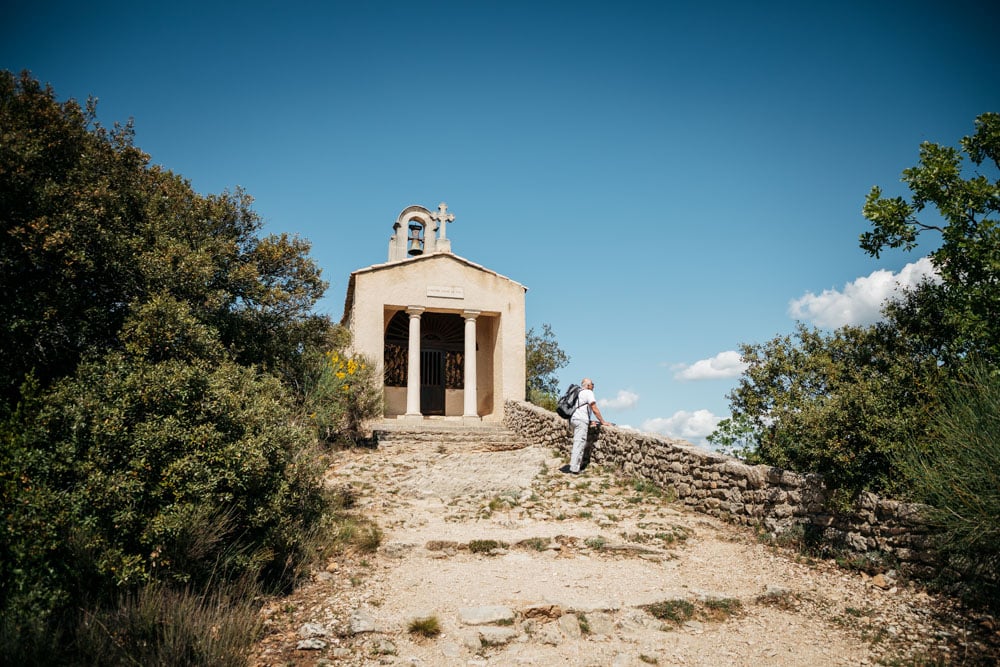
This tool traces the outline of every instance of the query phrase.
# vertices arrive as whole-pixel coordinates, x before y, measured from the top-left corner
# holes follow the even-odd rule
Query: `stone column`
[[[474,310],[464,310],[463,314],[465,321],[464,348],[464,406],[463,421],[480,421],[481,419],[478,414],[477,387],[477,361],[476,338],[476,320],[482,311]]]
[[[404,419],[422,420],[420,409],[421,371],[420,367],[421,315],[425,309],[418,306],[412,306],[406,309],[410,317],[409,322],[408,350],[407,389],[407,404]]]

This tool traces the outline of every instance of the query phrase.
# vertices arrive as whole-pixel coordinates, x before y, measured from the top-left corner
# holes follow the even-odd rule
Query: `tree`
[[[306,396],[308,377],[341,372],[328,363],[317,371],[317,355],[341,338],[327,318],[311,313],[326,287],[304,241],[287,235],[259,236],[261,222],[243,191],[201,196],[181,177],[148,163],[149,157],[133,146],[131,124],[107,130],[97,124],[95,103],[57,102],[53,91],[23,74],[0,73],[0,439],[0,512],[5,518],[0,546],[0,653],[24,656],[23,636],[35,637],[43,665],[64,661],[58,631],[76,632],[88,606],[110,604],[146,583],[202,590],[241,577],[288,584],[330,506],[321,486],[314,448],[316,428],[301,417],[306,404],[326,407],[324,397]],[[372,407],[371,394],[360,392],[364,376],[355,369],[337,388],[345,423]]]
[[[1000,192],[996,172],[1000,165],[1000,114],[989,113],[976,119],[976,134],[961,140],[962,151],[929,143],[921,145],[919,165],[903,171],[903,180],[911,188],[911,200],[883,197],[880,187],[872,188],[862,209],[873,228],[859,237],[862,250],[876,257],[886,248],[915,249],[919,235],[929,232],[940,233],[941,245],[929,254],[941,280],[929,280],[884,306],[885,321],[867,328],[845,327],[828,334],[799,328],[797,339],[778,337],[768,343],[741,347],[749,367],[730,397],[732,414],[709,439],[740,451],[752,461],[824,474],[829,484],[853,493],[863,489],[901,492],[908,482],[900,473],[899,453],[915,443],[923,450],[934,448],[930,438],[931,415],[939,409],[941,390],[974,357],[996,366],[1000,359]],[[963,161],[970,160],[974,173],[963,176]]]
[[[275,366],[298,354],[305,343],[320,343],[330,322],[310,312],[326,287],[304,241],[285,235],[258,237],[262,223],[251,207],[252,197],[241,191],[200,197],[183,178],[148,164],[150,157],[134,146],[131,123],[107,130],[96,122],[96,104],[91,99],[84,108],[72,100],[59,104],[51,87],[43,87],[26,72],[18,76],[0,71],[0,224],[0,315],[3,344],[0,348],[0,399],[9,407],[16,401],[19,385],[30,372],[45,386],[59,377],[69,376],[86,351],[113,349],[130,310],[156,295],[167,295],[188,304],[194,317],[217,332],[220,342],[239,363]]]
[[[897,490],[900,480],[893,463],[893,453],[922,432],[928,422],[924,405],[934,397],[934,385],[928,382],[936,367],[915,355],[905,342],[885,327],[844,327],[829,334],[799,326],[795,336],[779,336],[764,344],[740,346],[747,369],[730,395],[732,414],[709,439],[754,462],[824,475],[829,485],[850,495],[862,490]]]
[[[546,394],[559,394],[559,381],[555,372],[569,364],[569,358],[559,346],[550,324],[542,324],[542,334],[536,335],[533,328],[526,333],[526,364],[527,392],[530,397],[535,392]]]
[[[885,248],[916,249],[919,235],[930,232],[939,234],[940,245],[928,254],[941,279],[940,283],[926,282],[907,296],[901,304],[890,304],[886,312],[900,329],[922,341],[929,352],[948,365],[960,365],[963,358],[972,353],[995,364],[1000,361],[1000,193],[1000,113],[985,113],[976,118],[976,133],[961,140],[961,150],[928,142],[921,144],[918,165],[903,171],[902,180],[911,190],[910,202],[901,197],[883,197],[880,187],[873,187],[866,199],[863,212],[873,228],[860,236],[861,249],[877,258]],[[966,158],[972,164],[972,174],[963,175]]]

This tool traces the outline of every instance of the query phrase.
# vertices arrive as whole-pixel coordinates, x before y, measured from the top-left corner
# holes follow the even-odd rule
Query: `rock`
[[[563,610],[560,604],[543,602],[530,605],[522,610],[524,618],[532,619],[533,618],[556,619],[563,615]]]
[[[564,636],[557,624],[548,624],[541,627],[536,634],[537,640],[543,644],[556,646],[562,642]]]
[[[517,634],[516,630],[512,627],[504,626],[482,626],[479,631],[480,638],[483,644],[489,646],[499,646],[509,643]]]
[[[507,607],[501,606],[485,606],[483,607],[467,607],[459,610],[459,618],[460,622],[466,625],[485,625],[501,623],[513,623],[515,616],[514,611]]]
[[[482,643],[478,630],[464,629],[458,632],[457,637],[458,641],[468,650],[474,653],[479,652],[482,648]]]
[[[396,655],[398,651],[396,645],[391,641],[382,637],[376,643],[374,647],[374,652],[379,655]]]
[[[589,631],[591,635],[602,637],[611,637],[615,635],[614,619],[608,614],[600,612],[587,614],[587,619],[589,627]]]
[[[359,609],[354,611],[351,615],[350,620],[350,630],[352,634],[358,634],[370,632],[375,632],[377,629],[374,619],[364,611]]]
[[[314,623],[304,623],[298,630],[298,636],[303,639],[307,639],[321,637],[325,637],[329,634],[327,629],[320,624]]]
[[[564,635],[572,639],[577,639],[581,637],[582,633],[578,617],[574,614],[565,614],[558,619],[558,626]]]
[[[873,585],[881,589],[886,590],[891,587],[891,582],[883,574],[879,573],[874,576],[871,581]]]
[[[413,548],[414,545],[402,543],[388,543],[382,548],[382,552],[386,557],[396,559],[403,558],[409,550]]]
[[[314,639],[305,639],[298,642],[296,646],[296,650],[321,650],[326,648],[327,644],[325,641],[313,638]]]
[[[698,621],[691,620],[684,623],[684,628],[689,631],[693,633],[699,634],[704,631],[704,627],[702,623]]]

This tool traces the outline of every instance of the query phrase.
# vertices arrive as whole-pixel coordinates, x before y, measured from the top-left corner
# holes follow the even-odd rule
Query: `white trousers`
[[[571,472],[579,472],[583,457],[587,441],[589,426],[589,420],[580,420],[574,419],[570,421],[573,428],[573,443],[570,460],[570,468]]]

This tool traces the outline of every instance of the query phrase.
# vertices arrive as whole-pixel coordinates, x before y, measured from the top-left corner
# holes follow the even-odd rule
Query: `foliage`
[[[795,340],[780,336],[762,345],[743,345],[742,350],[749,367],[730,397],[732,412],[709,440],[750,461],[823,474],[830,485],[852,494],[863,489],[896,493],[904,490],[907,480],[899,474],[896,454],[925,436],[940,400],[940,388],[973,357],[994,365],[1000,363],[1000,212],[1000,114],[988,113],[977,117],[975,135],[961,139],[961,150],[927,142],[921,145],[918,165],[903,171],[903,181],[910,188],[911,198],[885,197],[877,186],[868,195],[862,212],[873,226],[859,238],[862,250],[877,258],[885,248],[915,249],[920,235],[931,231],[940,235],[940,245],[928,254],[938,274],[884,306],[885,321],[866,328],[845,327],[828,334],[799,328]]]
[[[978,360],[969,365],[965,372],[948,386],[943,402],[935,415],[931,437],[921,446],[908,447],[899,455],[899,464],[911,481],[914,497],[928,505],[927,519],[940,530],[939,550],[959,570],[977,582],[977,594],[996,605],[1000,597],[1000,525],[996,519],[1000,514],[1000,373],[993,367]]]
[[[295,356],[305,343],[320,340],[329,322],[308,312],[326,288],[314,263],[307,257],[308,243],[285,235],[257,237],[262,223],[251,207],[252,199],[241,191],[203,197],[193,192],[187,180],[149,164],[149,157],[134,146],[131,123],[108,130],[96,122],[96,103],[91,99],[83,109],[74,100],[57,103],[54,92],[29,77],[0,70],[0,237],[0,317],[4,344],[0,348],[0,399],[10,407],[17,401],[17,389],[32,369],[42,386],[70,374],[86,352],[114,347],[119,332],[135,305],[161,294],[187,304],[195,318],[216,331],[221,345],[240,363],[274,366]]]
[[[279,573],[301,548],[303,530],[321,517],[324,507],[313,457],[305,455],[312,440],[306,431],[290,424],[290,398],[275,379],[228,361],[191,363],[173,359],[150,362],[115,352],[98,361],[82,363],[76,375],[57,384],[27,424],[9,424],[5,450],[4,506],[18,508],[7,522],[0,589],[19,613],[39,614],[82,596],[108,597],[116,590],[152,580],[199,583],[219,574],[236,576],[266,569]]]
[[[651,603],[641,606],[641,608],[649,613],[657,619],[671,622],[678,625],[693,618],[696,610],[694,604],[687,600],[681,599],[672,599]]]
[[[547,392],[537,389],[531,389],[527,396],[527,401],[537,406],[555,413],[558,403],[558,397],[556,394]]]
[[[545,401],[547,396],[555,397],[559,396],[559,382],[555,372],[568,365],[570,359],[559,346],[550,324],[543,324],[541,334],[536,334],[533,328],[526,333],[526,376],[527,380],[526,393],[529,398],[533,396]]]
[[[352,357],[336,349],[321,352],[312,349],[305,355],[307,366],[311,371],[306,373],[304,391],[304,408],[308,421],[314,428],[318,439],[326,442],[358,433],[366,421],[376,418],[382,414],[381,384],[376,365],[361,357]]]
[[[248,590],[237,586],[216,586],[204,593],[196,593],[188,589],[175,589],[156,584],[148,584],[134,594],[125,595],[114,607],[92,611],[86,614],[75,634],[74,661],[80,664],[120,665],[131,664],[156,665],[230,665],[234,667],[246,664],[246,656],[262,633],[263,626],[254,595],[261,593],[250,584]]]
[[[864,489],[893,490],[900,480],[892,464],[892,453],[923,432],[929,419],[924,406],[933,400],[937,367],[913,354],[904,340],[894,338],[880,326],[867,328],[845,327],[829,334],[799,326],[794,339],[790,336],[777,337],[763,344],[742,346],[741,351],[748,368],[730,395],[733,416],[724,422],[712,437],[714,443],[728,445],[754,463],[763,463],[800,471],[823,473],[829,485],[853,493]],[[741,448],[737,443],[753,443]]]
[[[918,337],[944,363],[959,364],[964,356],[971,353],[994,363],[1000,362],[1000,192],[1000,113],[985,113],[976,118],[976,133],[961,140],[961,150],[928,142],[921,144],[918,165],[903,171],[903,180],[911,191],[910,202],[901,197],[884,197],[880,188],[874,187],[867,196],[863,211],[873,228],[860,236],[860,245],[864,251],[876,257],[886,248],[914,249],[922,232],[935,232],[940,235],[940,245],[928,254],[941,279],[941,283],[929,282],[908,296],[911,303],[901,309],[889,308],[901,330]],[[966,157],[973,167],[972,174],[962,174]]]
[[[370,395],[337,385],[347,406],[305,387],[309,378],[338,373],[329,362],[317,372],[311,350],[339,350],[340,332],[310,310],[326,287],[304,241],[286,235],[258,236],[262,224],[244,192],[199,196],[183,178],[148,164],[149,157],[134,147],[131,123],[108,130],[97,124],[95,103],[57,102],[52,90],[23,75],[0,72],[0,318],[0,510],[5,518],[0,546],[0,607],[3,650],[45,663],[69,650],[66,642],[81,641],[80,613],[103,619],[119,605],[143,610],[140,591],[157,591],[160,598],[244,579],[282,586],[297,574],[319,526],[327,525],[329,499],[320,486],[315,432],[301,418],[303,406],[343,416],[338,424],[350,426],[370,409]],[[30,639],[44,636],[47,647]]]

